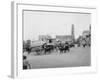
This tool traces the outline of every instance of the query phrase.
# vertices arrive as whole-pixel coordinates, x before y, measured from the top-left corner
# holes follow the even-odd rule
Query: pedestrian
[[[23,69],[31,69],[31,64],[30,66],[28,59],[27,61],[27,56],[23,55]]]

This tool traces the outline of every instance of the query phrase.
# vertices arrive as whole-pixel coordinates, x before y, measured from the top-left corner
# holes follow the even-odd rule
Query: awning
[[[34,41],[33,43],[32,41],[31,47],[41,46],[42,45],[46,42],[42,41]]]

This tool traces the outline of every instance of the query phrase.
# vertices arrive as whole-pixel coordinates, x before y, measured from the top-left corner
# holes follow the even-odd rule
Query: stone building
[[[62,41],[74,42],[75,38],[74,29],[74,24],[72,24],[71,35],[58,35],[57,34],[56,39]]]
[[[61,42],[66,41],[72,41],[73,39],[74,38],[70,35],[57,35],[56,38],[58,40],[63,41]]]
[[[49,35],[39,35],[39,40],[42,41],[47,42],[51,39],[53,38]]]

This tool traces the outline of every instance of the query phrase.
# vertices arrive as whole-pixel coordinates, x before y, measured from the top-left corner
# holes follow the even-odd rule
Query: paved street
[[[35,56],[31,54],[32,55],[28,55],[28,58],[27,58],[32,68],[32,69],[41,68],[49,68],[64,67],[72,67],[85,66],[89,66],[91,62],[90,56],[91,57],[90,51],[91,51],[89,47],[84,48],[82,47],[74,47],[76,48],[71,48],[70,52],[59,54],[61,53],[57,53],[57,52],[46,55],[43,55]]]

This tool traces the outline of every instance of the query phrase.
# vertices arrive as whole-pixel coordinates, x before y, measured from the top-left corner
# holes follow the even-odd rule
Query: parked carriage
[[[46,42],[40,41],[35,41],[31,43],[31,52],[35,52],[37,55],[41,55],[43,52],[44,51],[43,46],[45,43]]]

